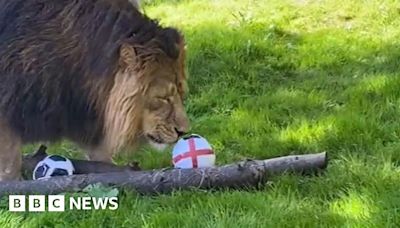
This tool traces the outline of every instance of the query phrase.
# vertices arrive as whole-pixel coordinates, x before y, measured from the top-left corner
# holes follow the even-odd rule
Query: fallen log
[[[263,160],[248,160],[232,164],[216,167],[193,169],[168,169],[144,171],[133,171],[126,167],[120,167],[122,171],[109,172],[103,173],[77,174],[79,175],[53,177],[48,179],[39,180],[15,181],[6,181],[0,182],[0,196],[11,194],[56,194],[66,192],[76,192],[81,190],[89,185],[99,183],[103,185],[130,189],[142,194],[150,194],[169,193],[175,190],[202,189],[239,188],[244,188],[258,186],[266,181],[273,175],[278,175],[286,172],[303,173],[314,173],[326,168],[328,163],[327,154],[324,152],[316,154],[293,155]],[[87,164],[93,163],[86,160]],[[24,159],[24,162],[28,162],[28,160]],[[112,170],[116,167],[112,166]]]

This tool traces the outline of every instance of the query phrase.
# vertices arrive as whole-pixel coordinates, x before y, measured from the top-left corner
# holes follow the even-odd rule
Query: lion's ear
[[[136,53],[135,48],[131,45],[127,43],[123,43],[121,46],[120,51],[120,62],[124,64],[129,65],[135,64],[136,58]]]
[[[162,49],[165,51],[168,56],[174,59],[178,58],[180,51],[180,45],[182,37],[180,33],[175,29],[171,28],[165,28],[163,31],[163,41],[161,44]]]

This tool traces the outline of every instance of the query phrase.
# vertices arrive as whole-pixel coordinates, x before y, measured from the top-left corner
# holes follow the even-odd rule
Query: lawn
[[[181,29],[186,37],[188,52],[187,62],[190,94],[186,104],[193,131],[209,139],[216,151],[218,165],[249,158],[262,159],[290,154],[328,151],[331,161],[324,175],[316,177],[303,177],[290,174],[274,178],[259,190],[210,192],[202,191],[182,192],[152,197],[138,195],[133,192],[122,192],[119,197],[120,207],[115,211],[70,211],[63,213],[9,213],[4,205],[0,211],[0,227],[233,227],[395,227],[400,225],[400,2],[392,0],[181,0],[147,0],[144,11],[152,18],[158,18],[163,25],[172,25]],[[157,152],[144,147],[137,155],[125,155],[118,158],[121,163],[136,159],[147,169],[170,166],[170,154]],[[50,152],[76,157],[80,156],[76,147],[66,142],[50,146]],[[26,152],[32,151],[34,146],[25,147]]]

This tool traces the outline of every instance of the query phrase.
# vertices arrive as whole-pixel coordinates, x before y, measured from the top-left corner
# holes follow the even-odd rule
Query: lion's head
[[[137,140],[144,139],[152,145],[159,149],[164,148],[166,145],[174,143],[184,134],[188,132],[189,128],[189,123],[183,103],[185,92],[186,79],[184,67],[185,50],[183,36],[173,29],[164,29],[158,36],[143,44],[136,41],[127,42],[122,45],[120,51],[120,68],[115,78],[114,86],[110,94],[107,111],[108,116],[106,125],[110,141],[115,149],[128,144],[136,144]]]

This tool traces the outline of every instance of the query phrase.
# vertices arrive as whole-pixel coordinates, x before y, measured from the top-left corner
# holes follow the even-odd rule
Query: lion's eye
[[[158,100],[165,103],[169,103],[169,99],[165,97],[157,97],[157,101]]]

